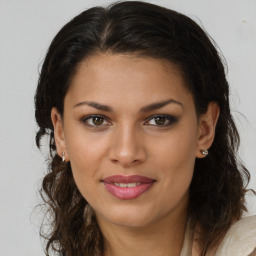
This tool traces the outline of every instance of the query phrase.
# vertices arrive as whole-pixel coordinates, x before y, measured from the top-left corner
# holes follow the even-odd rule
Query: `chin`
[[[139,211],[138,207],[136,210],[134,207],[129,208],[127,207],[123,208],[119,206],[114,209],[115,208],[109,209],[105,213],[97,214],[97,211],[96,214],[98,221],[102,222],[102,221],[106,222],[106,221],[110,224],[116,225],[121,227],[132,228],[140,228],[145,227],[150,224],[153,220],[152,211],[146,211],[144,212],[141,208]]]
[[[116,218],[112,218],[112,219],[108,221],[112,222],[112,224],[122,227],[129,228],[141,228],[145,227],[150,224],[150,220],[145,219],[141,218],[138,218],[138,216],[117,216]]]

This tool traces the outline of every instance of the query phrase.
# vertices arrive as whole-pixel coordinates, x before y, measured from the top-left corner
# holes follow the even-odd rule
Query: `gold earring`
[[[62,162],[65,162],[65,152],[62,152]]]

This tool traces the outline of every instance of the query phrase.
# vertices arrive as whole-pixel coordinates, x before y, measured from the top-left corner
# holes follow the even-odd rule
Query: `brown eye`
[[[158,125],[164,125],[165,123],[166,118],[164,117],[156,117],[155,119],[155,123]]]
[[[92,115],[85,117],[81,119],[81,122],[87,126],[94,128],[98,128],[107,126],[111,125],[110,122],[108,122],[106,118],[102,116]]]
[[[100,125],[102,125],[104,120],[103,118],[99,117],[93,117],[92,120],[93,124],[97,126]]]
[[[162,127],[170,126],[179,120],[175,117],[170,115],[166,115],[166,114],[164,115],[160,115],[152,116],[147,123],[148,124],[153,126],[157,126]]]

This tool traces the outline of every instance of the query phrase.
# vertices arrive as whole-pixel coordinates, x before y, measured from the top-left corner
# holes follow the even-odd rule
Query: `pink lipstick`
[[[127,200],[136,198],[148,190],[153,185],[156,180],[144,176],[136,175],[127,176],[119,175],[115,175],[107,177],[103,181],[105,187],[112,195],[120,199]]]

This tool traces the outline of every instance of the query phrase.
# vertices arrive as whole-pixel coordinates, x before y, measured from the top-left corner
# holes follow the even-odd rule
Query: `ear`
[[[209,149],[213,142],[215,135],[215,130],[220,110],[219,105],[215,102],[211,102],[208,104],[208,108],[206,113],[200,116],[199,121],[199,128],[198,143],[196,155],[197,158],[202,158],[206,156],[202,153],[202,152]]]
[[[53,107],[51,111],[51,118],[54,129],[54,137],[58,155],[61,157],[62,157],[63,152],[65,155],[65,161],[68,161],[68,154],[67,154],[65,138],[64,134],[63,121],[61,116],[56,107]]]

